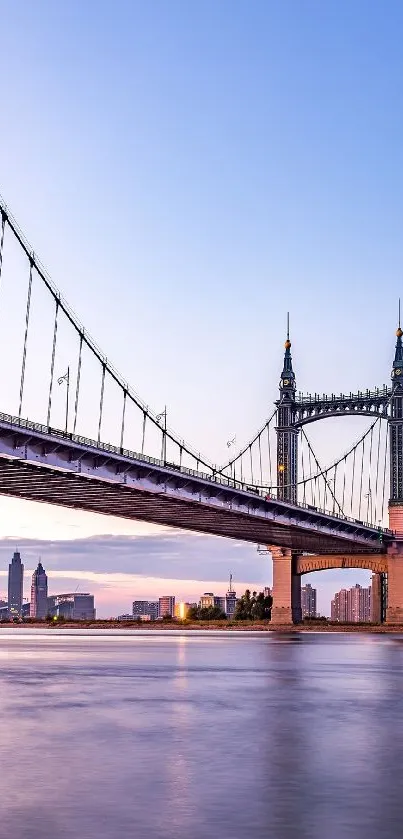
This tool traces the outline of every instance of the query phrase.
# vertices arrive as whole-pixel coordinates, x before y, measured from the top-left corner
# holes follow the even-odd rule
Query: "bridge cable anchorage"
[[[59,299],[55,297],[55,316],[54,323],[53,340],[52,349],[51,366],[50,377],[49,394],[48,403],[47,422],[47,426],[50,427],[51,412],[52,396],[54,373],[55,357],[56,350],[57,332],[58,327]]]
[[[101,366],[105,363],[105,371],[123,391],[126,387],[128,399],[141,411],[147,413],[147,418],[154,426],[158,426],[155,415],[133,389],[129,387],[118,371],[109,361],[105,361],[105,355],[85,328],[53,282],[50,276],[30,245],[15,219],[8,209],[4,200],[0,194],[0,208],[1,220],[0,233],[1,257],[3,253],[2,241],[4,240],[4,230],[7,225],[29,260],[31,259],[36,272],[54,299],[57,309],[61,311],[76,332]],[[194,461],[206,468],[208,472],[217,472],[221,474],[221,470],[214,469],[213,464],[188,444],[184,444],[182,439],[171,429],[167,427],[165,433],[166,439],[171,441],[178,448],[182,445],[183,451]],[[50,409],[52,402],[52,394],[50,389]],[[50,411],[48,405],[48,418],[50,423]]]
[[[25,329],[23,349],[21,372],[18,419],[21,419],[23,398],[25,375],[27,348],[29,324],[30,315],[31,297],[33,274],[33,265],[31,260],[29,266],[29,278],[27,296],[25,324]]]

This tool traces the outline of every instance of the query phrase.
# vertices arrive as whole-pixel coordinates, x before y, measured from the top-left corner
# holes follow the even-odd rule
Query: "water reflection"
[[[0,632],[0,759],[2,768],[1,835],[35,839],[78,839],[113,839],[122,834],[153,839],[205,839],[213,832],[225,839],[380,839],[398,837],[403,810],[400,791],[403,666],[403,644],[387,637],[309,634],[305,636],[159,634],[36,633]]]

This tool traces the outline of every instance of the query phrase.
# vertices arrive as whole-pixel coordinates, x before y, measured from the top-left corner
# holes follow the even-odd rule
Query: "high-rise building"
[[[163,596],[159,598],[159,602],[158,615],[161,618],[165,617],[174,616],[175,608],[175,596],[169,595],[171,596]]]
[[[96,614],[94,603],[94,596],[88,593],[78,593],[71,593],[61,594],[48,597],[47,604],[47,611],[51,616],[74,620],[95,620]]]
[[[302,618],[309,617],[307,618],[312,618],[316,617],[317,611],[317,590],[310,585],[311,584],[307,584],[301,588],[301,598]]]
[[[355,586],[348,590],[343,589],[336,593],[331,604],[331,620],[339,622],[355,623],[362,622],[370,622],[371,618],[371,587],[363,588],[357,583]]]
[[[234,615],[236,607],[236,600],[237,602],[236,593],[232,587],[232,574],[230,574],[229,583],[229,588],[225,596],[225,606],[224,610],[226,615],[228,619],[232,619]]]
[[[21,617],[23,598],[23,586],[24,566],[21,561],[20,553],[16,550],[9,565],[8,582],[8,617]]]
[[[40,561],[39,562],[37,568],[34,572],[32,577],[31,592],[30,617],[41,619],[46,618],[48,611],[48,582],[46,573]]]
[[[135,619],[147,617],[151,620],[157,620],[159,613],[159,605],[157,601],[137,600],[133,601],[132,608],[132,612],[134,620]]]

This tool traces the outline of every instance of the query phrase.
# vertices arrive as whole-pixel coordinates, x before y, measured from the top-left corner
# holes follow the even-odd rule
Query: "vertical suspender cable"
[[[350,512],[352,516],[353,510],[353,498],[354,488],[355,468],[356,450],[356,446],[354,449],[353,456],[353,461],[352,482],[351,499]]]
[[[3,251],[5,231],[6,216],[1,209],[1,215],[0,238],[0,281],[1,279],[2,272],[3,256]]]
[[[371,475],[372,458],[373,438],[373,430],[374,426],[372,426],[370,434],[370,447],[369,462],[368,485],[368,492],[367,501],[368,499],[367,508],[367,522],[372,522],[372,498]],[[377,421],[380,423],[380,420]]]
[[[73,434],[75,434],[76,430],[78,410],[79,391],[80,385],[81,370],[82,358],[83,334],[81,332],[80,336],[79,347],[78,361],[77,372],[76,385],[75,402],[74,413]]]
[[[361,471],[360,479],[359,500],[359,504],[358,517],[360,520],[361,516],[362,494],[363,476],[364,465],[365,443],[365,436],[362,441],[362,448]]]
[[[386,480],[386,468],[387,464],[388,448],[389,435],[387,432],[385,442],[385,454],[384,461],[383,476],[383,480],[382,503],[381,514],[383,517],[385,506],[385,502]]]
[[[334,482],[333,501],[333,507],[332,511],[333,515],[335,514],[336,494],[337,471],[337,469],[338,463],[335,464],[334,475]]]
[[[312,479],[310,482],[311,498],[311,502],[315,507],[316,505],[316,483],[314,483]],[[309,473],[309,475],[312,476],[312,461],[311,452],[308,446]]]
[[[51,413],[52,393],[53,386],[54,368],[56,347],[57,333],[58,322],[59,304],[59,300],[57,297],[56,300],[55,316],[54,325],[53,341],[52,350],[51,365],[50,378],[49,395],[48,402],[47,425],[49,428],[50,424]]]
[[[145,436],[146,426],[146,422],[147,414],[144,410],[143,415],[142,438],[141,453],[143,456],[144,452]]]
[[[260,482],[261,486],[263,484],[262,465],[261,443],[261,436],[260,433],[258,439],[259,452],[259,456],[260,476]]]
[[[251,482],[252,486],[254,484],[253,471],[253,466],[252,451],[252,447],[253,446],[249,445],[250,459],[251,477]]]
[[[376,478],[375,485],[375,502],[374,519],[375,524],[377,520],[378,496],[378,490],[379,470],[380,450],[381,432],[382,424],[381,419],[378,420],[379,426],[378,434],[377,453]]]
[[[304,458],[304,448],[302,445],[301,450],[301,464],[302,468],[303,484],[303,502],[305,505],[306,501],[306,483],[305,479]]]
[[[21,418],[25,374],[26,358],[30,311],[32,283],[33,275],[33,264],[30,260],[29,280],[28,287],[26,311],[25,328],[21,373],[19,405],[19,410],[18,417]]]
[[[346,476],[346,462],[347,458],[345,456],[344,459],[344,465],[343,482],[342,501],[342,512],[344,516],[344,506],[345,496]]]
[[[122,415],[121,428],[120,447],[121,451],[123,448],[124,436],[125,418],[126,406],[127,392],[124,388],[123,402]]]
[[[103,410],[104,392],[105,378],[106,366],[105,361],[102,365],[102,375],[101,384],[100,403],[99,412],[98,435],[97,440],[100,444],[101,436],[101,429]]]
[[[182,465],[183,449],[182,445],[180,445],[179,450],[179,455],[180,453],[179,460],[179,465],[181,469]]]
[[[268,449],[269,471],[269,483],[271,487],[273,485],[272,468],[271,450],[270,439],[270,425],[269,422],[267,426],[268,438]],[[276,482],[275,482],[277,485],[277,478],[276,476]]]

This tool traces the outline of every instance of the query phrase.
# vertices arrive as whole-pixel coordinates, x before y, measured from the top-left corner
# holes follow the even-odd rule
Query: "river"
[[[393,636],[315,634],[280,636],[265,634],[31,630],[0,630],[0,759],[1,769],[0,836],[21,839],[96,839],[208,839],[396,839],[402,834],[403,804],[403,641]]]

